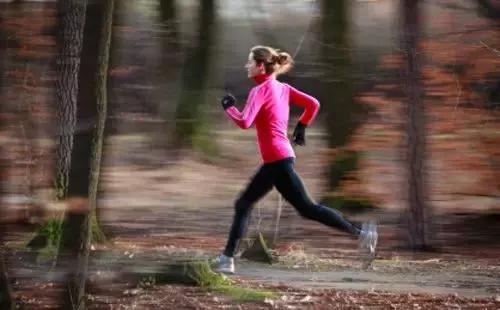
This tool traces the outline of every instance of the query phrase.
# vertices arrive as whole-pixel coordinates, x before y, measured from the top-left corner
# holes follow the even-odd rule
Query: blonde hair
[[[270,74],[275,73],[279,75],[286,73],[292,69],[294,62],[292,58],[288,53],[280,51],[279,49],[275,49],[271,47],[265,46],[255,46],[251,48],[251,53],[253,54],[253,58],[258,64],[263,63],[265,68],[266,74]]]

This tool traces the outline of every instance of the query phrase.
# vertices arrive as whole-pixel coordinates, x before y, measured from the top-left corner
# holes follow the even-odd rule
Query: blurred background
[[[499,2],[494,0],[420,1],[370,0],[303,1],[169,0],[103,1],[52,1],[0,1],[0,153],[2,240],[8,247],[55,248],[71,234],[70,243],[105,236],[118,242],[139,244],[146,247],[170,245],[197,248],[216,254],[223,246],[232,218],[234,200],[261,163],[254,129],[241,130],[228,120],[218,102],[227,91],[236,95],[240,110],[253,83],[247,79],[244,67],[252,45],[268,45],[289,52],[297,63],[291,73],[278,78],[319,99],[322,108],[314,124],[307,129],[307,147],[296,148],[297,168],[313,198],[338,210],[357,222],[375,218],[380,224],[380,255],[390,257],[394,251],[433,250],[460,255],[498,258],[500,199],[500,110],[500,67]],[[300,241],[308,251],[324,257],[354,257],[356,242],[341,233],[302,219],[274,190],[255,206],[249,231],[270,235],[278,246]],[[290,132],[302,110],[294,107],[290,120]],[[63,223],[69,221],[83,230],[70,231]],[[51,228],[61,232],[55,238],[50,235]],[[36,237],[44,239],[37,246]]]

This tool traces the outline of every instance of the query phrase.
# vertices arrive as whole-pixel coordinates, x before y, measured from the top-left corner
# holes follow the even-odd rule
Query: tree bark
[[[77,105],[77,117],[76,130],[74,134],[74,144],[71,159],[71,165],[69,177],[68,196],[88,197],[89,185],[90,164],[92,140],[93,132],[96,126],[97,119],[96,94],[96,81],[95,77],[98,69],[98,50],[100,35],[100,31],[102,27],[103,5],[104,1],[95,1],[91,0],[87,4],[81,56],[81,65],[79,73],[79,77]]]
[[[101,33],[101,38],[99,44],[98,67],[96,75],[96,94],[97,116],[97,125],[94,131],[91,152],[91,158],[89,182],[89,203],[91,219],[90,223],[95,228],[90,231],[97,229],[100,233],[99,222],[97,216],[97,197],[100,173],[103,145],[105,125],[107,116],[108,94],[107,88],[111,41],[114,7],[114,0],[106,0],[105,4],[102,28]]]
[[[0,309],[14,309],[15,304],[12,298],[12,294],[5,264],[4,245],[5,227],[6,223],[1,220],[5,217],[2,216],[4,205],[1,203],[3,194],[2,182],[0,182]],[[6,41],[7,40],[6,36],[2,30],[3,18],[0,14],[0,101],[3,102],[2,98],[4,93],[5,51],[7,46]],[[3,146],[0,144],[0,180],[4,180],[4,168],[5,166],[3,154]],[[3,123],[0,121],[0,133],[3,129]],[[2,111],[0,102],[0,114]]]
[[[89,197],[89,205],[93,201],[91,196],[96,194],[97,186],[92,184],[92,166],[95,159],[94,149],[96,149],[98,130],[104,130],[104,124],[99,123],[106,121],[106,106],[102,112],[99,101],[103,98],[107,100],[106,85],[102,85],[102,79],[99,72],[103,70],[100,66],[104,66],[106,77],[109,58],[109,52],[110,38],[112,17],[105,14],[113,14],[113,10],[108,12],[108,1],[90,1],[87,6],[86,20],[82,53],[82,67],[80,71],[79,82],[77,131],[75,136],[70,175],[69,196]],[[97,209],[89,206],[91,214],[90,222],[92,226],[90,238],[93,240],[102,241],[104,236],[98,223]],[[104,61],[102,53],[107,53],[107,57]],[[103,137],[100,138],[101,150]],[[104,46],[107,50],[103,51]],[[94,194],[92,191],[95,186]]]
[[[12,299],[12,295],[9,282],[7,275],[7,271],[5,265],[4,258],[3,241],[1,246],[0,244],[0,309],[7,309],[5,310],[14,309],[15,302]]]
[[[85,20],[86,0],[59,0],[58,7],[60,21],[59,46],[59,52],[56,61],[57,71],[56,94],[56,99],[58,119],[57,136],[56,164],[57,168],[55,182],[57,199],[62,199],[66,197],[69,183],[69,174],[71,166],[71,155],[73,148],[73,136],[75,131],[77,114],[78,78],[80,66],[80,59],[83,42],[83,33]]]
[[[84,301],[84,289],[78,284],[80,275],[77,271],[87,268],[79,265],[78,255],[82,244],[81,232],[85,230],[88,219],[88,204],[86,199],[68,200],[69,181],[77,117],[77,104],[79,84],[79,76],[87,0],[58,0],[59,27],[60,31],[58,41],[59,50],[56,60],[57,72],[56,99],[58,118],[56,160],[56,176],[55,183],[57,199],[66,201],[68,207],[65,217],[57,261],[57,266],[67,275],[64,285],[63,307],[71,309],[80,309],[85,308]]]
[[[86,294],[85,288],[88,274],[89,254],[92,238],[93,227],[97,222],[95,216],[98,186],[102,153],[103,138],[106,118],[107,114],[107,77],[111,40],[114,0],[107,0],[103,2],[103,20],[101,25],[98,48],[98,54],[97,69],[95,73],[95,97],[97,109],[97,121],[93,133],[90,155],[90,171],[87,175],[88,181],[88,198],[81,201],[75,200],[71,200],[76,203],[71,205],[74,207],[70,209],[68,220],[68,227],[76,227],[73,232],[63,237],[74,235],[78,241],[74,246],[69,245],[70,240],[67,240],[72,253],[76,253],[76,263],[69,280],[66,305],[82,309],[86,308],[85,296]]]
[[[422,250],[427,247],[426,232],[426,197],[425,168],[426,132],[425,128],[426,124],[423,97],[423,90],[420,78],[421,55],[418,45],[421,30],[419,4],[419,0],[402,0],[403,30],[403,48],[406,58],[405,79],[407,96],[406,109],[406,115],[407,119],[406,128],[406,146],[407,156],[406,160],[407,174],[407,193],[409,237],[410,247],[415,250]]]

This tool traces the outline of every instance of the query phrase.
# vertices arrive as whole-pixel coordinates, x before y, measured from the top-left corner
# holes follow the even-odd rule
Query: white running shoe
[[[229,257],[223,254],[222,254],[217,258],[216,263],[215,271],[226,274],[234,274],[235,272],[234,258],[233,257]]]
[[[378,239],[377,224],[373,222],[363,223],[361,232],[359,236],[359,249],[361,253],[369,257],[374,258]]]

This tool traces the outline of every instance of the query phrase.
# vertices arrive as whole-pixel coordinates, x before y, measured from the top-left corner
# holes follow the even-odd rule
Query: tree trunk
[[[82,244],[82,235],[85,233],[88,219],[88,204],[86,199],[67,200],[74,139],[77,117],[77,103],[79,84],[79,75],[86,10],[86,0],[59,0],[58,5],[58,10],[60,25],[59,42],[59,51],[56,64],[57,70],[56,98],[58,117],[58,122],[56,160],[57,169],[55,182],[57,199],[65,199],[68,207],[63,225],[63,229],[57,262],[58,266],[68,276],[65,280],[63,303],[65,308],[76,309],[82,309],[84,289],[78,284],[80,275],[78,271],[84,269],[77,258]]]
[[[63,240],[63,245],[68,246],[72,253],[76,254],[76,263],[69,279],[66,306],[78,307],[82,309],[86,308],[85,299],[85,289],[88,272],[89,252],[92,239],[92,234],[93,228],[97,222],[95,216],[98,185],[102,153],[103,137],[107,112],[107,75],[111,40],[113,9],[114,0],[107,0],[103,2],[103,13],[98,46],[97,69],[95,72],[95,97],[97,109],[97,118],[96,127],[94,128],[90,154],[90,171],[85,177],[89,180],[87,184],[88,200],[72,200],[70,211],[68,215],[67,227],[71,227],[76,228],[69,233],[64,235],[65,239],[69,236],[73,236],[73,240]],[[78,242],[71,245],[76,239]]]
[[[354,115],[359,109],[353,100],[353,83],[352,74],[353,70],[349,46],[349,24],[348,17],[349,1],[343,0],[332,1],[326,0],[322,0],[322,42],[324,42],[321,52],[325,66],[326,76],[324,80],[326,93],[322,94],[323,100],[322,109],[325,109],[329,141],[329,146],[333,148],[343,147],[347,144],[357,124],[353,120],[355,119]]]
[[[1,204],[3,192],[3,188],[0,187],[0,305],[0,309],[14,309],[14,303],[13,303],[11,291],[4,260],[5,259],[4,250],[5,252],[4,243],[4,238],[6,230],[5,225],[8,224],[3,221],[4,217],[2,215],[4,206],[5,205]],[[4,166],[3,149],[0,145],[0,180],[4,180],[5,173],[4,170]],[[0,71],[0,80],[3,79],[3,71]],[[2,57],[2,52],[0,46],[0,60]],[[0,99],[1,97],[1,89],[2,85],[0,83]],[[0,62],[0,70],[3,70],[2,65]],[[0,133],[2,129],[0,125]],[[0,186],[3,184],[0,181]],[[0,24],[1,26],[1,19]]]
[[[103,5],[104,2],[91,0],[87,4],[81,56],[81,65],[79,73],[78,95],[77,102],[77,118],[76,129],[74,135],[74,144],[71,159],[71,165],[69,177],[68,196],[88,197],[89,191],[89,182],[91,150],[93,132],[96,126],[97,121],[96,92],[96,81],[95,77],[98,69],[98,48],[100,36],[100,31],[102,27]]]
[[[12,295],[6,268],[4,259],[5,259],[4,251],[5,251],[4,245],[5,227],[6,223],[1,219],[5,218],[2,216],[4,205],[0,204],[0,309],[14,309],[14,303],[12,299]],[[4,180],[4,165],[3,150],[0,145],[0,180]],[[0,202],[2,201],[3,189],[0,187]],[[3,79],[3,71],[0,71],[0,75],[0,79]],[[0,46],[0,60],[2,57],[2,52]],[[1,97],[1,85],[0,83],[0,99]],[[0,70],[2,69],[1,64],[0,62]],[[0,181],[0,186],[3,185]],[[0,131],[2,129],[0,125]],[[1,19],[0,24],[1,26]]]
[[[5,217],[2,216],[4,205],[2,205],[2,197],[3,193],[2,182],[0,182],[0,309],[14,309],[14,303],[12,299],[12,296],[6,268],[4,260],[4,246],[5,227],[6,223],[1,220]],[[5,61],[6,37],[2,30],[3,20],[2,16],[0,14],[0,101],[3,102],[2,98],[5,90],[3,89],[4,83]],[[4,180],[4,168],[5,166],[3,154],[3,148],[0,144],[0,180]],[[0,133],[3,129],[3,123],[0,121]],[[0,114],[2,111],[0,102]]]
[[[82,65],[79,78],[78,111],[77,130],[75,136],[70,175],[69,196],[89,197],[89,207],[91,211],[91,217],[90,222],[92,226],[90,240],[102,241],[104,236],[98,223],[97,209],[90,206],[93,200],[91,196],[96,194],[97,186],[92,184],[92,166],[95,159],[96,139],[101,140],[101,150],[103,137],[97,138],[99,130],[104,130],[104,125],[99,123],[105,121],[106,115],[106,110],[102,111],[99,101],[103,98],[102,89],[106,93],[106,85],[102,85],[103,80],[99,78],[99,71],[104,70],[99,66],[105,66],[106,73],[109,59],[109,47],[110,41],[107,37],[111,32],[111,24],[105,24],[112,21],[112,16],[106,16],[108,8],[108,1],[93,1],[88,3],[86,13],[86,20],[82,53]],[[108,53],[105,62],[102,58],[102,52]],[[103,47],[107,47],[107,51],[101,51]],[[114,11],[109,11],[110,15]]]
[[[57,262],[57,267],[65,274],[63,295],[62,298],[64,309],[86,309],[85,296],[85,286],[87,275],[88,263],[87,259],[88,255],[88,245],[89,209],[88,200],[84,198],[71,198],[66,200],[67,207],[65,219],[63,225],[63,229]]]
[[[423,90],[420,78],[420,70],[421,60],[418,42],[420,31],[419,0],[402,0],[402,7],[404,20],[403,35],[403,48],[406,58],[406,66],[405,79],[407,95],[406,111],[407,121],[406,133],[407,135],[406,143],[407,151],[407,185],[408,223],[410,247],[415,250],[420,250],[425,249],[427,245],[426,238],[426,206],[425,161],[426,136],[425,127],[426,126],[424,105],[423,100]]]
[[[156,92],[156,98],[160,98],[160,103],[158,109],[158,113],[164,122],[162,124],[157,134],[156,140],[159,147],[166,150],[173,144],[175,133],[175,113],[176,107],[175,103],[179,102],[179,98],[181,83],[176,75],[171,73],[172,68],[179,66],[180,60],[174,59],[173,55],[180,55],[183,47],[180,43],[180,34],[178,18],[178,12],[176,7],[175,0],[159,0],[160,22],[165,35],[161,36],[161,56],[160,60],[163,65],[159,67],[156,74],[159,78],[159,83],[162,87],[157,87]]]
[[[347,148],[353,134],[361,123],[366,114],[365,107],[353,100],[355,91],[354,87],[356,81],[353,62],[351,57],[349,19],[349,10],[351,6],[351,1],[345,0],[339,0],[333,1],[323,0],[321,8],[322,15],[321,24],[321,34],[322,42],[321,55],[325,68],[326,75],[322,83],[324,90],[321,95],[322,108],[326,116],[325,120],[328,133],[328,143],[330,148],[335,151],[335,157],[331,161],[328,173],[329,191],[323,198],[323,203],[341,208],[353,206],[362,207],[362,203],[358,200],[348,197],[344,197],[339,194],[337,189],[348,174],[357,170],[359,154]]]
[[[176,21],[177,15],[176,13],[175,0],[159,0],[160,18],[163,23],[167,24],[166,26],[172,31],[168,32],[167,37],[173,37],[173,39],[177,39],[178,33],[178,31]]]
[[[15,302],[12,300],[12,296],[9,281],[7,276],[7,272],[4,261],[4,254],[3,245],[0,245],[0,309],[7,309],[5,310],[14,309]]]
[[[91,151],[91,158],[89,182],[89,204],[91,216],[91,223],[94,227],[93,231],[97,229],[100,233],[99,222],[97,216],[97,196],[100,172],[102,153],[105,125],[107,116],[107,104],[108,93],[107,88],[111,41],[114,6],[114,0],[105,0],[105,6],[101,34],[101,38],[99,44],[98,67],[96,75],[96,94],[97,116],[97,126],[94,132]]]
[[[83,42],[83,34],[85,19],[86,0],[59,0],[58,5],[60,25],[59,51],[56,62],[57,70],[56,99],[58,118],[56,161],[57,170],[55,182],[57,199],[62,199],[66,197],[68,189],[69,179],[69,175],[71,164],[71,155],[73,147],[73,136],[75,131],[77,112],[78,79],[80,64],[80,58]]]
[[[175,144],[178,146],[194,145],[194,136],[199,128],[206,126],[202,123],[204,119],[200,115],[203,103],[205,99],[206,84],[210,67],[210,52],[213,44],[215,21],[215,0],[199,0],[200,10],[198,28],[198,40],[196,45],[187,52],[187,57],[184,68],[182,80],[182,88],[179,102],[176,113]]]

